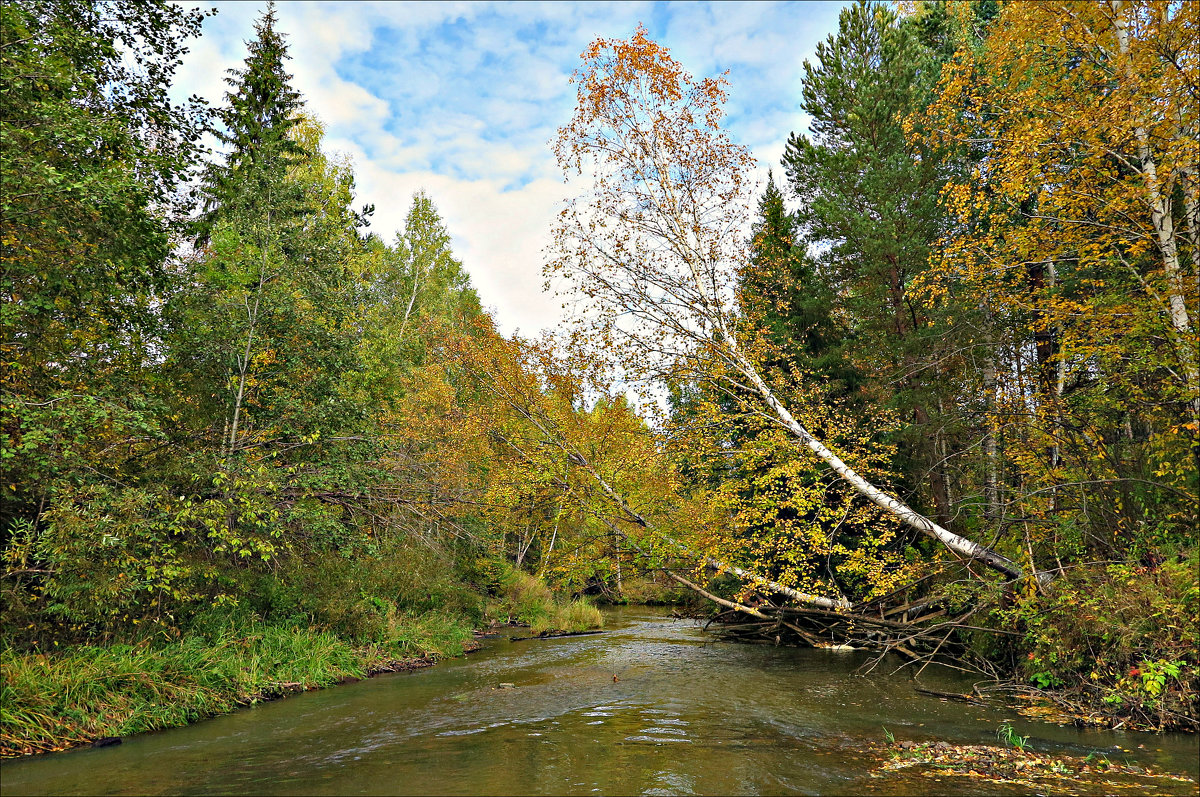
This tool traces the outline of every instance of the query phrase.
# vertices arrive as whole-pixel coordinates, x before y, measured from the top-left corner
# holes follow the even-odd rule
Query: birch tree
[[[1004,451],[1021,504],[1020,515],[1054,525],[1070,511],[1091,527],[1086,546],[1103,555],[1163,520],[1183,526],[1194,523],[1196,503],[1179,503],[1178,495],[1195,494],[1200,454],[1200,390],[1197,245],[1200,79],[1200,15],[1188,4],[1106,1],[1005,4],[980,47],[963,46],[943,72],[937,96],[920,123],[934,143],[970,149],[977,157],[942,193],[952,221],[933,261],[924,290],[951,305],[987,307],[1000,361],[983,371],[986,386],[996,397],[987,444]],[[988,491],[994,500],[996,478],[989,475]]]
[[[782,427],[863,496],[918,532],[936,539],[953,552],[1014,578],[1025,574],[1015,562],[926,518],[861,475],[799,420],[761,373],[753,340],[737,334],[737,284],[739,269],[750,259],[744,223],[753,216],[752,156],[721,129],[727,82],[724,76],[696,80],[640,27],[629,40],[597,39],[584,51],[582,64],[571,79],[577,88],[577,105],[572,119],[560,129],[554,145],[559,164],[576,190],[561,212],[554,232],[553,260],[547,266],[548,281],[561,277],[580,295],[580,330],[632,380],[707,381],[730,394],[755,396],[757,413]]]

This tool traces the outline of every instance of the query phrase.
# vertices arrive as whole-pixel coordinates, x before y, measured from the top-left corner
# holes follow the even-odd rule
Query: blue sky
[[[359,201],[377,205],[372,229],[389,240],[402,222],[414,191],[424,189],[444,217],[457,253],[502,330],[533,334],[557,324],[560,300],[541,293],[543,250],[549,240],[550,225],[564,189],[548,143],[573,110],[574,92],[568,81],[584,48],[596,37],[628,37],[640,21],[697,78],[729,70],[728,130],[758,158],[762,177],[779,162],[789,132],[807,130],[808,120],[799,108],[803,60],[813,57],[816,43],[835,31],[842,2],[708,2],[512,3],[472,2],[279,2],[279,28],[288,35],[294,84],[327,128],[327,148],[350,155],[357,175]],[[195,4],[219,9],[181,68],[175,91],[182,97],[195,92],[219,105],[224,91],[224,69],[240,65],[256,17],[265,3],[222,2]]]

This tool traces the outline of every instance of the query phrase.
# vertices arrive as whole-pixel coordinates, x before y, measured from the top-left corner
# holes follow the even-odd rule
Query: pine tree
[[[904,120],[924,107],[940,65],[935,54],[922,46],[915,28],[882,4],[861,2],[841,12],[838,32],[817,46],[817,63],[805,63],[803,108],[812,115],[813,136],[791,135],[783,161],[792,186],[803,203],[799,215],[809,243],[832,282],[840,314],[851,320],[855,344],[852,355],[863,372],[874,374],[869,386],[874,399],[900,411],[907,422],[902,448],[911,489],[925,489],[941,526],[951,522],[953,498],[944,467],[950,445],[946,430],[944,386],[952,381],[945,372],[954,358],[943,350],[932,309],[912,294],[913,281],[928,268],[929,254],[945,220],[938,202],[946,171],[939,153],[906,135]]]

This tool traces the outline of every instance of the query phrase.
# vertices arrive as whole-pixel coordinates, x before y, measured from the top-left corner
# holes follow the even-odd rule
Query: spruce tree
[[[223,162],[209,168],[205,185],[206,211],[198,223],[197,243],[204,246],[187,289],[172,305],[188,335],[176,341],[175,356],[183,372],[196,381],[198,394],[212,399],[205,414],[223,464],[232,468],[238,452],[292,435],[329,431],[343,420],[338,403],[332,399],[340,374],[352,367],[352,340],[339,334],[353,308],[355,289],[348,265],[362,245],[356,233],[360,217],[348,208],[353,196],[353,175],[320,152],[321,126],[302,114],[303,103],[284,66],[288,56],[284,35],[278,30],[274,4],[269,4],[259,19],[243,67],[229,70],[226,106],[218,112],[225,126],[219,137],[228,146]]]
[[[230,68],[225,81],[231,87],[224,97],[228,105],[216,112],[225,129],[216,132],[218,139],[229,148],[222,164],[210,166],[204,189],[204,213],[198,224],[198,243],[206,244],[217,221],[236,213],[247,219],[259,220],[270,213],[278,219],[301,212],[295,206],[299,197],[289,195],[285,182],[288,166],[307,155],[290,133],[297,123],[303,104],[300,93],[291,86],[292,75],[285,70],[285,62],[290,59],[284,35],[276,29],[275,3],[271,2],[255,24],[257,37],[247,44],[249,52],[242,68]]]
[[[753,226],[751,263],[741,278],[741,302],[749,323],[765,331],[774,354],[767,365],[778,368],[790,365],[803,371],[808,377],[822,380],[834,394],[848,393],[858,385],[860,378],[842,355],[846,333],[830,315],[834,302],[833,290],[799,242],[797,220],[786,208],[782,193],[770,173],[768,184],[760,201],[758,218]]]

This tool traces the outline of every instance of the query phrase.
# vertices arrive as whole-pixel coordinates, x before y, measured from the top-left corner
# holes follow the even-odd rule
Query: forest
[[[490,622],[527,622],[536,633],[596,628],[602,603],[679,602],[716,619],[709,629],[733,640],[853,647],[967,669],[1085,723],[1194,731],[1200,723],[1200,8],[1184,2],[858,1],[805,67],[799,106],[811,118],[760,186],[753,157],[722,128],[730,86],[725,76],[695,77],[639,25],[627,39],[595,39],[573,76],[577,105],[551,144],[566,182],[547,263],[524,264],[560,288],[570,319],[539,339],[501,335],[473,287],[432,195],[412,195],[402,230],[372,229],[373,207],[356,205],[353,163],[326,147],[320,113],[293,88],[286,33],[267,4],[222,98],[170,99],[171,79],[208,13],[158,1],[19,0],[0,6],[3,344],[0,662],[4,673],[0,754],[26,755],[189,722],[286,693],[463,652]]]

